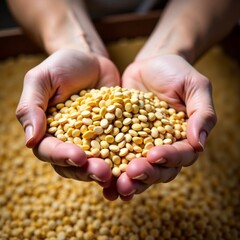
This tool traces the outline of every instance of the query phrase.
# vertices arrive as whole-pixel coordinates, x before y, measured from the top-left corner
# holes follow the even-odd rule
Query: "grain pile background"
[[[239,111],[240,107],[240,69],[236,62],[224,55],[220,47],[215,46],[195,65],[201,71],[213,81],[215,105],[218,116],[218,123],[208,139],[205,151],[194,165],[184,169],[175,180],[167,184],[160,184],[153,186],[141,195],[136,196],[129,202],[124,202],[120,200],[110,202],[103,199],[100,187],[93,183],[85,183],[64,179],[57,175],[49,165],[38,160],[34,157],[31,151],[24,146],[24,136],[21,128],[15,117],[15,110],[20,96],[22,85],[22,80],[27,70],[34,66],[42,60],[45,56],[21,56],[15,59],[9,59],[0,63],[0,182],[0,239],[56,239],[63,240],[90,239],[105,240],[109,239],[118,240],[156,239],[161,240],[179,240],[183,239],[194,240],[206,239],[211,240],[233,240],[240,239],[240,125]],[[131,59],[142,44],[142,40],[124,41],[108,47],[121,70]]]

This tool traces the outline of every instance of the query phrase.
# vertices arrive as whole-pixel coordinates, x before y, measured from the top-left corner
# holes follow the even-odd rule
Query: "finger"
[[[198,151],[203,151],[205,142],[207,137],[211,130],[215,125],[217,120],[213,104],[212,97],[212,89],[211,84],[208,79],[201,75],[197,83],[195,82],[190,84],[191,87],[186,88],[186,99],[187,113],[189,118],[187,128],[187,135],[189,143]]]
[[[96,158],[91,158],[87,160],[87,162],[81,167],[77,167],[73,166],[69,167],[63,166],[53,165],[54,168],[57,173],[66,178],[69,178],[81,181],[90,181],[94,180],[102,186],[107,187],[110,185],[111,179],[111,171],[109,167],[102,159]]]
[[[120,76],[118,71],[115,65],[108,59],[103,57],[99,57],[100,71],[101,69],[100,76],[100,80],[97,85],[96,87],[98,88],[105,87],[109,87],[113,86],[120,85]]]
[[[190,145],[187,139],[183,139],[185,140],[178,141],[174,143],[171,145],[165,145],[153,147],[148,153],[147,156],[147,160],[151,163],[156,163],[166,167],[186,167],[192,165],[197,159],[199,154],[195,150],[192,145]]]
[[[45,111],[47,106],[47,102],[49,98],[49,94],[47,90],[45,90],[49,88],[49,82],[47,76],[43,76],[45,79],[37,79],[36,75],[32,69],[25,76],[22,94],[16,111],[16,115],[23,128],[25,132],[26,146],[31,148],[35,146],[41,139],[45,133],[46,129],[46,120]]]
[[[87,157],[85,153],[81,148],[74,144],[70,143],[66,143],[50,135],[46,135],[39,144],[35,147],[33,149],[34,154],[41,160],[52,164],[66,167],[69,166],[83,166],[87,161]]]
[[[147,160],[146,158],[138,158],[140,159],[135,159],[130,162],[126,170],[126,174],[127,174],[129,178],[140,181],[146,184],[151,185],[157,182],[168,182],[175,178],[178,172],[179,172],[179,168],[171,167],[173,168],[171,168],[160,166],[156,164],[150,164]]]
[[[139,194],[143,192],[149,188],[152,184],[157,183],[161,183],[159,182],[165,183],[173,180],[177,175],[180,172],[181,168],[167,168],[163,167],[155,166],[156,175],[160,176],[156,179],[157,178],[152,179],[150,175],[149,179],[145,179],[144,181],[136,180],[131,179],[126,173],[121,174],[117,181],[117,188],[120,195],[121,199],[127,201],[131,199],[134,195],[135,194]],[[147,182],[149,183],[144,183]]]
[[[146,158],[136,158],[129,162],[128,167],[127,165],[126,173],[130,179],[139,180],[143,182],[148,184],[152,184],[159,179],[160,175],[160,173],[159,168],[155,167],[154,165],[149,163]]]
[[[145,84],[143,84],[141,75],[139,69],[141,69],[140,67],[134,64],[130,64],[124,72],[122,76],[122,87],[124,88],[133,89],[137,89],[141,91],[148,91],[148,88],[145,87]],[[138,79],[137,81],[135,80]]]
[[[147,189],[150,186],[146,184],[136,180],[130,179],[126,172],[123,172],[117,180],[116,184],[117,190],[121,197],[121,199],[126,200],[131,199],[134,195],[135,194],[140,193]]]
[[[116,200],[118,198],[119,194],[116,188],[116,182],[114,179],[109,186],[104,188],[103,189],[103,195],[107,200],[112,201]]]

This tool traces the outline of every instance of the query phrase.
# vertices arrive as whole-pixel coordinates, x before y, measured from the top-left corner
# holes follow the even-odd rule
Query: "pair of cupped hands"
[[[142,193],[154,183],[165,183],[174,179],[183,167],[193,164],[198,157],[199,152],[203,151],[204,146],[207,136],[216,123],[216,117],[212,101],[211,85],[208,79],[202,75],[180,56],[172,54],[156,55],[144,60],[136,60],[128,66],[121,77],[115,65],[108,58],[94,54],[87,54],[78,50],[68,49],[62,49],[54,53],[28,72],[25,76],[22,94],[16,112],[17,117],[25,132],[26,146],[32,149],[37,158],[51,164],[55,171],[63,177],[83,181],[96,181],[103,189],[103,196],[110,201],[119,198],[126,201],[131,199],[136,194]],[[145,92],[150,91],[169,104],[173,108],[186,112],[188,117],[187,138],[169,145],[156,146],[150,150],[146,158],[133,159],[128,165],[126,172],[122,173],[117,179],[112,176],[111,170],[105,161],[99,158],[87,158],[83,150],[75,144],[65,143],[54,137],[46,134],[46,116],[45,112],[48,107],[64,101],[73,94],[83,89],[99,88],[103,86],[111,87],[117,85],[140,90]]]

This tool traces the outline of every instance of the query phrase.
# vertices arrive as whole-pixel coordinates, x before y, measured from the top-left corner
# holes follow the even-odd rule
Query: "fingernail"
[[[33,138],[33,129],[32,125],[28,125],[27,127],[26,125],[25,131],[26,145],[27,145],[29,141]]]
[[[207,133],[204,131],[202,131],[199,136],[199,143],[202,149],[203,151],[204,149],[204,147],[207,136]]]
[[[126,197],[127,196],[133,195],[136,191],[136,189],[133,189],[130,193],[126,194],[121,194]]]
[[[70,159],[68,159],[67,158],[66,163],[72,166],[74,166],[78,167],[78,165]]]
[[[132,179],[139,180],[146,180],[148,176],[144,173],[142,174],[141,174],[137,176],[132,178]]]
[[[154,162],[158,164],[163,164],[167,162],[167,160],[166,159],[162,157],[162,158],[159,159]]]
[[[96,176],[97,175],[91,174],[90,173],[89,177],[94,180],[101,182],[104,182]]]

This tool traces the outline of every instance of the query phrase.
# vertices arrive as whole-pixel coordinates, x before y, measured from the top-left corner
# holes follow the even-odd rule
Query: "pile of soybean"
[[[238,65],[224,54],[219,47],[214,47],[196,65],[198,69],[212,80],[214,88],[214,95],[215,105],[218,116],[218,123],[209,137],[204,151],[197,162],[193,166],[183,169],[176,179],[169,183],[155,185],[143,193],[134,197],[129,203],[118,200],[111,202],[104,199],[98,184],[81,182],[62,178],[55,173],[49,164],[42,162],[35,158],[31,151],[24,146],[25,142],[23,132],[15,117],[15,111],[20,95],[22,87],[22,80],[27,70],[39,63],[44,56],[24,56],[14,59],[9,59],[0,63],[0,139],[0,240],[36,239],[53,240],[75,240],[79,239],[88,240],[136,240],[140,239],[149,240],[204,240],[235,240],[240,239],[240,155],[239,151],[240,141],[240,130],[238,109],[240,108],[239,89],[240,70]],[[128,52],[134,42],[129,41],[124,52]]]
[[[48,132],[64,142],[74,143],[84,150],[88,158],[97,157],[104,159],[111,169],[114,176],[119,177],[121,173],[125,171],[128,163],[135,158],[146,157],[148,152],[152,147],[167,144],[171,144],[179,140],[186,138],[186,128],[185,113],[181,111],[177,112],[174,108],[169,107],[167,103],[161,100],[151,92],[146,93],[135,89],[127,89],[117,86],[113,87],[103,87],[99,89],[81,90],[79,94],[75,94],[63,103],[59,103],[55,106],[49,108],[47,112]]]

